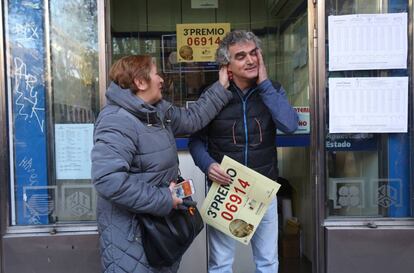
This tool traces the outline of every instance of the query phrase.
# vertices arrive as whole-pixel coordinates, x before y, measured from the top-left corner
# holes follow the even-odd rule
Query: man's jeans
[[[254,261],[256,266],[256,273],[277,273],[279,264],[278,259],[278,228],[277,205],[277,197],[270,204],[267,211],[250,242],[252,248]],[[231,273],[234,259],[235,248],[237,241],[217,230],[209,226],[208,231],[209,250],[208,273]]]

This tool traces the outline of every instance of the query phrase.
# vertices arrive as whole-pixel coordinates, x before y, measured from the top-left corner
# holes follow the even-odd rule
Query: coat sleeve
[[[275,88],[270,80],[266,80],[258,85],[261,98],[263,102],[269,110],[272,116],[273,121],[276,125],[276,127],[285,133],[293,133],[297,129],[298,125],[298,117],[297,113],[289,103],[286,97],[286,93],[282,86],[279,85],[279,88]]]
[[[120,117],[118,114],[111,114],[102,118],[97,124],[95,128],[94,139],[94,146],[91,153],[92,163],[92,181],[98,194],[104,198],[117,205],[136,213],[147,213],[155,215],[167,215],[171,210],[173,205],[172,198],[169,188],[152,186],[148,182],[144,180],[145,176],[141,173],[132,173],[130,167],[133,159],[136,153],[136,147],[135,142],[137,138],[137,134],[134,125],[135,121],[125,116]]]
[[[205,129],[204,129],[194,134],[190,137],[188,145],[190,153],[195,163],[205,175],[208,175],[208,169],[211,164],[216,163],[216,161],[212,158],[208,152],[207,147],[207,138],[206,134]]]
[[[175,135],[191,134],[199,130],[207,125],[222,109],[230,100],[232,97],[232,93],[226,89],[217,81],[212,85],[202,94],[198,100],[190,104],[189,108],[172,106],[168,113],[171,119],[171,127]]]

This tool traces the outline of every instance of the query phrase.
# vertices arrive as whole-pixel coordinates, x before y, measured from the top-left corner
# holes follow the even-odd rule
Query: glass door
[[[350,0],[343,1],[327,0],[318,3],[319,20],[315,38],[318,42],[319,77],[318,81],[319,88],[315,98],[316,105],[317,133],[314,143],[317,160],[315,170],[317,181],[316,195],[317,199],[317,242],[318,272],[389,272],[390,264],[385,261],[393,261],[393,271],[408,272],[403,257],[388,250],[407,251],[402,234],[407,238],[413,235],[412,188],[413,184],[412,167],[412,50],[411,13],[408,1],[388,1],[374,0],[370,1]],[[370,249],[372,254],[369,258],[362,255]]]
[[[329,54],[326,63],[326,125],[325,129],[326,175],[326,214],[328,219],[345,219],[363,217],[376,219],[411,217],[411,194],[409,142],[408,120],[408,83],[411,79],[411,66],[407,59],[407,35],[408,1],[356,1],[326,1],[326,50]],[[388,52],[398,54],[405,51],[405,58],[402,63],[397,63],[399,57],[391,54],[384,55]],[[350,42],[346,39],[359,38]],[[354,60],[345,61],[346,57]]]
[[[110,27],[108,33],[112,50],[110,63],[128,54],[148,54],[154,57],[165,81],[163,97],[177,105],[185,106],[197,99],[204,88],[217,80],[217,64],[204,62],[177,62],[177,24],[229,23],[232,30],[241,29],[252,31],[261,39],[263,52],[269,78],[282,84],[285,90],[289,101],[297,110],[300,117],[299,130],[293,135],[277,135],[279,171],[287,183],[282,187],[287,189],[280,201],[284,199],[286,211],[283,218],[280,210],[280,264],[281,272],[293,272],[293,268],[310,270],[313,253],[313,220],[311,211],[312,205],[309,150],[310,128],[309,81],[309,67],[308,2],[300,0],[262,0],[258,1],[248,0],[228,0],[206,1],[213,6],[201,8],[195,6],[197,1],[185,0],[138,0],[129,1],[110,1]],[[234,272],[254,272],[250,249],[239,248],[237,253]],[[188,136],[181,136],[177,141],[177,146],[181,151],[180,165],[187,165],[194,170],[194,165],[188,153],[185,140]],[[302,232],[297,232],[291,236],[283,236],[284,225],[290,217],[300,223]],[[193,272],[203,266],[204,259],[195,263],[184,255],[182,266],[183,272]],[[203,257],[205,247],[196,242],[193,247]],[[204,193],[204,175],[196,184]],[[293,263],[291,257],[295,258]],[[202,200],[197,200],[201,204]]]

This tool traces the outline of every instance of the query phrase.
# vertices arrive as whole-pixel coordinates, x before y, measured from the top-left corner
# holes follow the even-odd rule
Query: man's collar
[[[257,85],[255,82],[252,86],[251,86],[243,90],[242,90],[238,87],[234,81],[230,81],[230,85],[235,91],[240,92],[243,96],[249,93],[253,90],[256,89]]]
[[[242,91],[236,84],[232,79],[230,82],[230,85],[234,87],[238,90]],[[249,90],[256,87],[257,85],[258,84],[254,83],[252,85],[245,89],[245,90]]]

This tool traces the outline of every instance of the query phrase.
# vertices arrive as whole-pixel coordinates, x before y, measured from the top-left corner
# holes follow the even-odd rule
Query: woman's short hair
[[[232,45],[239,43],[243,43],[252,41],[255,43],[256,47],[260,49],[261,45],[261,42],[259,38],[252,32],[247,31],[243,30],[233,30],[235,31],[228,32],[223,39],[219,45],[218,49],[216,51],[216,60],[219,65],[226,65],[230,62],[230,58],[229,47]]]
[[[115,83],[124,89],[129,89],[135,93],[138,91],[136,86],[134,82],[135,79],[143,79],[150,82],[150,75],[152,64],[154,64],[154,61],[152,57],[148,55],[131,55],[123,57],[115,62],[112,66],[109,72],[109,78]]]

